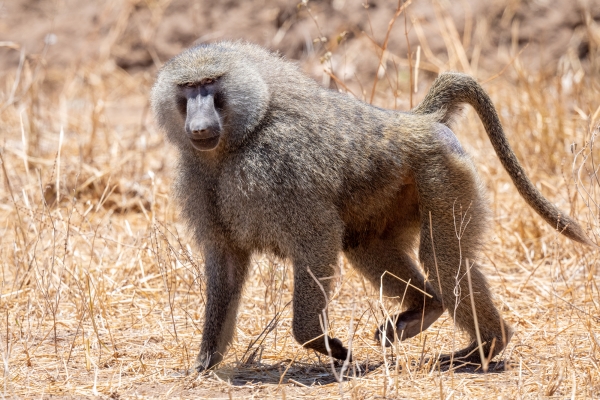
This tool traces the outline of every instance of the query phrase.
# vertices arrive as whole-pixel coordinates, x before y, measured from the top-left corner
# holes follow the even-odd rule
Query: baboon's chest
[[[314,214],[316,205],[306,201],[306,195],[284,183],[285,181],[265,176],[262,180],[260,176],[250,177],[242,173],[229,174],[226,179],[221,179],[215,192],[216,198],[217,211],[221,222],[232,237],[241,247],[259,251],[269,251],[279,255],[285,254],[293,238],[302,233],[301,231],[308,228],[303,224],[309,214]]]

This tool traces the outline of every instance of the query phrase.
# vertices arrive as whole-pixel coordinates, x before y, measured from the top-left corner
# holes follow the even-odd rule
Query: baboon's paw
[[[211,354],[207,352],[203,352],[201,351],[198,355],[195,362],[194,366],[194,370],[199,373],[202,374],[214,367],[222,361],[223,356],[216,352]]]
[[[331,352],[331,356],[336,359],[343,361],[347,359],[349,355],[349,351],[342,343],[340,339],[334,338],[330,338],[328,341],[329,347]],[[350,357],[349,361],[352,361],[351,355],[350,353]]]
[[[342,343],[340,339],[329,337],[326,345],[325,340],[322,336],[320,338],[307,341],[303,346],[306,348],[312,349],[322,354],[329,355],[334,358],[338,360],[345,361],[349,355],[349,351]],[[352,361],[351,354],[349,360]]]
[[[425,312],[422,310],[409,310],[396,315],[378,328],[375,333],[375,339],[381,343],[381,332],[385,332],[386,339],[385,343],[386,347],[390,347],[396,336],[402,341],[417,335],[422,331],[428,328],[443,312],[442,307],[436,308],[431,307]]]
[[[487,341],[482,341],[482,347],[481,351],[477,342],[478,341],[473,341],[466,347],[453,353],[442,354],[437,358],[441,365],[448,364],[453,364],[450,367],[462,364],[471,365],[483,365],[482,360],[481,353],[488,363],[494,358],[494,356],[500,353],[505,346],[500,345],[501,341],[492,339]]]

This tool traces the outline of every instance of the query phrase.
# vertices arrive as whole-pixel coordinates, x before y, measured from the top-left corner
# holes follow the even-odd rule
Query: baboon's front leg
[[[326,308],[331,286],[331,278],[334,274],[334,265],[337,259],[337,254],[333,253],[322,257],[314,257],[311,255],[294,260],[293,330],[293,334],[296,340],[306,348],[309,348],[324,354],[329,354],[336,359],[345,360],[348,356],[348,351],[339,339],[327,336],[327,345],[325,341],[323,318],[326,318],[323,312]],[[312,261],[319,258],[319,261]]]
[[[207,297],[204,326],[200,351],[196,359],[195,368],[199,373],[214,366],[222,360],[225,352],[233,337],[238,306],[243,284],[246,277],[250,258],[247,252],[222,244],[211,244],[206,246],[205,253],[205,267],[207,283],[206,291]]]

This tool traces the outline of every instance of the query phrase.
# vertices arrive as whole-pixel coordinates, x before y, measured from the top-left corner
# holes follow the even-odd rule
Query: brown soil
[[[394,1],[373,0],[366,2],[354,0],[310,1],[306,7],[289,0],[210,0],[195,2],[181,0],[148,2],[138,1],[116,1],[84,2],[76,0],[47,1],[33,0],[14,0],[0,4],[0,41],[12,42],[31,56],[45,52],[45,60],[49,66],[62,67],[98,59],[113,58],[118,66],[127,70],[145,69],[160,64],[187,47],[197,43],[222,39],[244,39],[278,50],[292,59],[320,57],[328,50],[334,50],[342,36],[344,45],[374,51],[369,37],[381,43],[397,5]],[[444,62],[451,57],[441,29],[455,29],[468,55],[478,46],[483,49],[482,65],[494,73],[510,60],[510,51],[528,46],[521,56],[534,67],[555,68],[559,59],[571,49],[585,62],[589,53],[590,44],[585,34],[591,20],[600,21],[600,0],[575,1],[571,0],[510,1],[493,1],[464,0],[451,4],[447,2],[415,1],[409,7],[408,18],[419,20],[433,54]],[[394,25],[389,46],[390,52],[405,58],[407,53],[404,17]],[[0,48],[0,71],[10,70],[19,63],[19,52],[7,47]],[[355,63],[359,73],[373,71],[373,59],[368,57]],[[413,53],[419,43],[415,28],[409,22],[408,38]],[[441,13],[451,16],[450,23],[443,27]],[[314,40],[320,37],[326,41],[322,44]],[[468,38],[474,30],[474,41]]]

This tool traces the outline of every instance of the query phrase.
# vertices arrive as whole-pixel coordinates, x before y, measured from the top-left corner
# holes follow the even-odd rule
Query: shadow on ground
[[[262,364],[240,365],[230,368],[226,368],[220,369],[214,372],[219,378],[229,382],[235,386],[242,386],[247,383],[276,384],[282,383],[287,384],[294,384],[299,386],[325,385],[337,382],[336,374],[339,378],[342,365],[336,365],[334,375],[331,365],[323,363],[304,363],[294,362],[290,364],[290,359],[276,364]],[[343,375],[344,380],[356,377],[363,377],[382,366],[383,362],[365,362],[363,363],[354,363],[346,368]]]
[[[441,365],[435,369],[444,372],[453,371],[456,373],[485,374],[480,364],[466,363],[455,362],[452,366],[449,363]],[[487,373],[503,373],[506,369],[506,365],[505,361],[499,361],[495,362],[489,362]]]
[[[322,363],[306,363],[294,362],[290,364],[290,359],[274,364],[264,364],[260,363],[250,364],[245,364],[222,368],[212,372],[219,378],[236,386],[243,386],[248,383],[257,384],[293,384],[297,386],[303,386],[326,385],[337,382],[341,371],[341,365],[335,365],[335,375],[330,364]],[[376,362],[353,363],[344,370],[343,380],[362,377],[384,366],[383,362]],[[453,366],[449,364],[437,365],[435,369],[441,372],[467,373],[472,374],[484,374],[483,370],[479,364],[461,363],[454,362]],[[506,365],[504,361],[490,362],[487,373],[501,373],[505,371]],[[390,361],[390,365],[394,365],[394,361]]]

